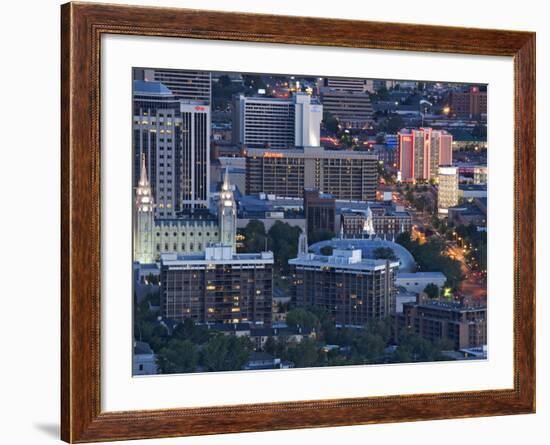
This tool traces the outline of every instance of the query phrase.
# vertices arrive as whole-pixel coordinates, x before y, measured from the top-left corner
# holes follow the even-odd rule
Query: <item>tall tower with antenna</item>
[[[133,244],[134,256],[133,260],[142,264],[153,263],[155,259],[153,244],[154,208],[154,200],[152,194],[151,187],[147,176],[145,156],[143,153],[141,159],[141,164],[140,179],[136,188],[135,194],[134,211],[134,242]]]

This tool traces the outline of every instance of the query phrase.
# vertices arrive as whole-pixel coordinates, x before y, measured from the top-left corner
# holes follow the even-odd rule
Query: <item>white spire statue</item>
[[[149,181],[147,176],[145,154],[141,155],[141,162],[140,179],[136,188],[135,196],[134,215],[134,261],[145,264],[154,262],[153,236],[154,216],[154,201]]]
[[[308,248],[307,235],[305,231],[304,231],[300,233],[298,243],[298,258],[302,258],[307,257],[308,253]]]
[[[371,239],[375,234],[373,218],[373,214],[369,206],[367,209],[366,215],[366,219],[364,223],[363,231],[367,234],[367,239]]]
[[[220,194],[218,216],[219,217],[220,243],[226,245],[231,245],[234,253],[236,249],[236,225],[237,209],[231,185],[229,181],[229,175],[227,167],[224,173],[224,178]]]

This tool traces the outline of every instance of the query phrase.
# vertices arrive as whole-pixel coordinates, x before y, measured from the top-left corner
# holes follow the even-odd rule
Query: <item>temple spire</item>
[[[229,178],[228,168],[226,168],[221,189],[219,203],[219,216],[220,240],[221,244],[230,245],[235,253],[236,249],[236,218],[237,208]]]
[[[146,163],[145,155],[146,154],[142,153],[141,158],[141,164],[140,175],[139,186],[142,187],[148,187],[149,185],[148,176],[147,178]]]
[[[222,189],[224,191],[230,191],[231,189],[231,185],[229,179],[229,171],[227,166],[224,171],[224,176],[223,180]]]
[[[372,239],[375,234],[373,216],[372,209],[371,211],[370,205],[367,209],[366,216],[363,229],[364,231],[367,235],[367,239]]]
[[[135,191],[134,218],[134,261],[145,264],[154,262],[155,254],[153,248],[153,238],[152,233],[154,226],[154,201],[146,170],[145,154],[142,154],[141,163],[140,179]]]

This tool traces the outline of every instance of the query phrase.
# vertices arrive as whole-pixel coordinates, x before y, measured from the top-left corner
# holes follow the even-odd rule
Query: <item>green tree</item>
[[[244,74],[243,77],[244,85],[256,91],[259,89],[265,89],[266,87],[265,83],[260,75],[252,74]]]
[[[275,338],[273,337],[268,337],[263,347],[264,351],[276,357],[277,347],[277,342]]]
[[[392,134],[396,133],[400,130],[404,128],[405,124],[403,119],[401,116],[395,115],[397,116],[392,116],[387,119],[380,127],[380,131],[381,130],[387,133]]]
[[[429,283],[425,288],[424,291],[430,299],[435,299],[439,297],[439,287],[433,283]]]
[[[329,112],[325,111],[323,114],[323,122],[324,126],[327,131],[328,132],[335,135],[338,133],[339,129],[339,123],[337,118]]]
[[[320,356],[318,348],[315,341],[311,339],[304,339],[303,341],[288,348],[288,356],[290,360],[294,363],[296,367],[310,367],[318,365]]]
[[[196,371],[198,356],[197,348],[191,341],[185,340],[171,339],[157,354],[157,364],[161,373],[165,374],[176,373],[187,373]]]
[[[174,329],[172,333],[172,337],[176,339],[183,340],[188,340],[196,344],[201,344],[207,341],[210,335],[210,331],[206,327],[202,326],[196,325],[192,319],[186,318],[183,322],[179,323]]]
[[[241,233],[244,237],[241,252],[257,252],[265,250],[266,239],[267,237],[264,224],[262,221],[256,220],[250,220],[243,230],[241,230]]]
[[[201,362],[206,371],[223,371],[238,370],[242,369],[247,362],[253,349],[252,344],[248,338],[244,337],[238,337],[230,335],[216,334],[209,339],[202,349]]]
[[[392,248],[388,247],[379,247],[373,250],[373,255],[375,259],[385,259],[393,261],[397,261],[399,259],[398,258]]]
[[[330,230],[324,229],[320,230],[314,231],[308,233],[308,243],[311,244],[311,245],[321,241],[333,239],[335,237],[335,233]]]
[[[297,256],[298,240],[301,230],[298,226],[292,226],[279,220],[277,220],[269,230],[268,233],[269,245],[274,254],[275,264],[278,269],[284,274],[288,273],[289,269],[288,260]]]
[[[396,237],[395,242],[401,245],[410,251],[413,249],[414,242],[412,241],[410,232],[406,231],[401,233]]]
[[[287,312],[286,318],[286,322],[288,326],[295,327],[299,326],[317,330],[319,328],[320,324],[319,318],[312,312],[304,308],[294,308]]]

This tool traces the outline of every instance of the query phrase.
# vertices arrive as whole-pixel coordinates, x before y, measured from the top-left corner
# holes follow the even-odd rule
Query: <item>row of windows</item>
[[[164,236],[168,237],[170,233],[166,232],[165,231]],[[186,236],[186,234],[185,232],[181,232],[181,236]],[[194,236],[194,233],[190,231],[189,236]],[[177,232],[173,232],[173,236],[175,237],[177,236]],[[198,236],[202,236],[202,232],[198,232],[197,234]],[[160,232],[157,232],[156,235],[158,237],[161,235]],[[206,232],[206,236],[210,236],[210,232]],[[214,232],[214,236],[218,236],[218,232]]]

